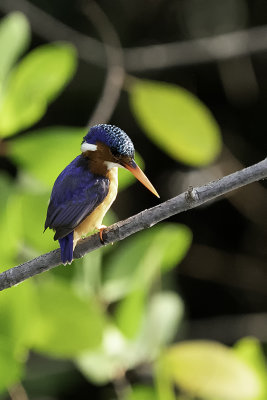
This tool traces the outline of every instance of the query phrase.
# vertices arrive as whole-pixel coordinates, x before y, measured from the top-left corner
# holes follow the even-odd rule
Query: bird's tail
[[[72,264],[71,263],[73,259],[73,231],[66,236],[58,240],[60,245],[61,251],[61,258],[62,262],[64,265],[68,264]]]

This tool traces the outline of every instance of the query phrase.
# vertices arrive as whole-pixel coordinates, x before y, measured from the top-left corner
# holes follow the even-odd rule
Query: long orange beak
[[[138,166],[133,159],[132,161],[131,159],[130,163],[123,163],[123,166],[133,174],[142,184],[156,196],[159,198],[160,197],[156,190],[149,180],[143,172]]]

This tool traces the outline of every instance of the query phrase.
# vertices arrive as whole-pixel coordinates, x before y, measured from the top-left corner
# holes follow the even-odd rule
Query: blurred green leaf
[[[98,383],[105,383],[116,378],[119,373],[135,367],[141,363],[151,362],[157,356],[161,346],[173,338],[183,312],[183,306],[179,297],[173,293],[164,293],[153,296],[148,304],[145,304],[146,296],[145,290],[140,290],[130,293],[128,296],[119,306],[119,310],[115,312],[115,319],[120,330],[115,326],[108,326],[104,333],[101,346],[96,350],[83,353],[77,360],[77,364],[83,373],[88,379]]]
[[[81,261],[79,268],[75,268],[75,273],[73,281],[75,286],[79,292],[85,295],[90,296],[94,295],[97,296],[100,288],[101,280],[101,274],[102,258],[103,254],[102,249],[99,249],[87,254]]]
[[[119,299],[131,291],[138,288],[150,285],[157,275],[160,270],[165,271],[175,267],[184,257],[190,246],[192,238],[192,234],[189,228],[184,225],[167,223],[162,223],[149,230],[143,231],[128,239],[124,240],[108,260],[108,268],[104,268],[104,281],[102,290],[102,294],[106,301],[114,301]]]
[[[138,347],[138,352],[143,355],[143,359],[153,359],[157,354],[162,346],[171,341],[175,335],[179,324],[182,318],[184,309],[182,300],[176,293],[170,292],[164,292],[156,294],[147,300],[147,293],[145,289],[140,288],[128,294],[117,306],[115,314],[115,319],[118,326],[122,332],[127,338],[136,340],[136,348]]]
[[[0,136],[6,137],[11,135],[34,124],[45,114],[48,104],[54,100],[73,76],[76,66],[76,53],[73,47],[66,43],[56,43],[42,46],[41,46],[30,52],[10,74],[0,112]]]
[[[91,381],[99,385],[103,385],[113,380],[116,375],[117,371],[119,371],[120,366],[120,362],[118,362],[113,358],[109,356],[103,351],[97,351],[93,352],[84,353],[76,360],[77,366],[86,378]]]
[[[14,353],[13,344],[6,338],[2,338],[0,334],[0,377],[1,375],[0,384],[0,392],[3,392],[21,380],[23,375],[23,363],[19,360],[17,358]]]
[[[260,393],[261,385],[255,371],[237,357],[234,351],[219,343],[206,341],[192,341],[190,342],[183,342],[168,349],[163,356],[165,372],[181,389],[190,395],[207,399],[228,400],[254,400]]]
[[[140,328],[145,312],[145,302],[147,294],[143,287],[130,293],[119,303],[116,309],[115,318],[117,324],[122,333],[129,339],[133,339],[136,335]]]
[[[1,53],[0,62],[0,93],[2,92],[3,84],[5,79],[11,68],[18,58],[28,46],[30,39],[30,27],[27,19],[22,13],[18,12],[11,13],[1,20],[0,27],[0,55]]]
[[[15,162],[23,168],[35,178],[39,180],[50,189],[59,174],[80,152],[80,145],[85,132],[85,128],[55,127],[51,127],[32,132],[29,134],[18,137],[9,142],[9,153]]]
[[[211,113],[203,103],[191,93],[180,87],[162,82],[158,82],[145,80],[136,80],[130,88],[130,103],[135,116],[149,138],[158,145],[160,149],[164,151],[176,160],[194,166],[201,166],[212,162],[219,153],[222,145],[219,127]]]
[[[1,272],[14,264],[17,256],[19,241],[21,237],[21,230],[22,224],[20,203],[16,195],[16,190],[13,184],[13,182],[6,177],[0,174],[0,235],[1,239],[0,244],[0,272]]]
[[[119,330],[114,326],[111,325],[106,327],[101,345],[98,349],[91,351],[83,352],[76,360],[77,365],[86,378],[98,384],[104,384],[115,379],[122,371],[127,369],[128,365],[129,352],[127,342]]]
[[[152,296],[149,303],[144,320],[144,322],[139,341],[142,342],[144,349],[152,360],[158,354],[159,350],[173,339],[176,335],[179,324],[182,319],[184,311],[184,307],[182,299],[174,292],[169,292],[165,291],[165,292],[158,293]]]
[[[263,351],[262,347],[258,339],[251,337],[247,337],[240,340],[235,344],[234,349],[235,352],[240,359],[248,364],[248,366],[254,370],[258,377],[260,381],[261,385],[261,394],[257,397],[252,400],[266,400],[267,396],[267,371],[266,360]]]
[[[19,353],[24,353],[24,349],[30,346],[31,338],[32,326],[35,320],[35,316],[37,312],[36,305],[36,292],[32,281],[26,281],[18,285],[0,293],[0,336],[8,339],[13,345],[14,352]]]
[[[171,375],[166,367],[166,364],[163,356],[162,356],[157,359],[157,360],[154,365],[155,383],[159,400],[179,400],[174,392],[173,387],[173,383]]]
[[[39,319],[36,320],[33,330],[35,341],[33,347],[36,350],[55,357],[70,357],[77,356],[85,350],[97,348],[101,342],[103,330],[105,325],[105,320],[103,315],[97,304],[92,300],[80,298],[69,286],[58,279],[53,280],[42,280],[38,288],[38,293]]]
[[[18,382],[22,378],[23,366],[27,355],[27,351],[31,343],[31,334],[32,324],[34,323],[36,314],[35,303],[36,300],[34,287],[32,281],[27,281],[17,286],[1,292],[0,297],[0,383],[0,391],[7,389],[12,385]]]
[[[44,193],[24,193],[19,196],[22,222],[22,235],[23,243],[29,246],[38,251],[38,253],[42,253],[50,251],[58,247],[58,242],[53,240],[54,232],[48,229],[44,234],[44,225],[46,217],[47,208],[49,200],[49,195]]]

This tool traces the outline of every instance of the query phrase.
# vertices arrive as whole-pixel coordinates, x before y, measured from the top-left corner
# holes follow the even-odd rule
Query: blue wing
[[[45,229],[50,228],[56,231],[54,238],[56,240],[63,238],[71,232],[101,203],[108,194],[109,186],[109,179],[101,176],[96,176],[89,171],[87,161],[82,155],[77,157],[64,169],[55,182],[52,192],[50,202],[48,207],[47,216],[45,224]]]

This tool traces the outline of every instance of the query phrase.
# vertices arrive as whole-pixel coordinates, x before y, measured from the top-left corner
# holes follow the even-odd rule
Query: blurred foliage
[[[186,225],[171,223],[163,223],[153,228],[141,232],[119,244],[102,249],[74,262],[71,267],[62,267],[3,292],[0,296],[0,391],[4,392],[23,379],[27,380],[26,364],[29,350],[52,358],[71,359],[88,380],[101,385],[112,380],[115,384],[127,371],[145,365],[155,377],[155,385],[134,385],[125,389],[124,398],[128,400],[191,400],[193,395],[208,400],[264,400],[267,396],[267,374],[261,345],[255,339],[242,339],[232,350],[218,343],[190,341],[173,344],[182,325],[184,310],[183,300],[170,287],[172,272],[186,256],[192,241],[192,233]],[[77,62],[76,50],[67,43],[56,43],[37,47],[17,63],[19,57],[29,44],[30,35],[29,24],[21,13],[12,13],[0,23],[0,137],[7,138],[1,142],[6,154],[18,168],[17,178],[12,180],[3,174],[0,175],[0,205],[1,271],[56,247],[52,232],[42,233],[51,187],[58,174],[79,152],[79,146],[86,128],[64,127],[50,127],[14,136],[25,128],[29,128],[45,114],[48,104],[58,96],[73,76]],[[129,89],[130,103],[135,116],[150,139],[174,159],[193,166],[208,164],[217,156],[221,148],[221,139],[219,129],[209,110],[191,94],[179,87],[164,83],[138,80]],[[129,186],[134,180],[127,171],[120,171],[120,188]],[[116,220],[116,215],[109,213],[106,224]],[[137,154],[138,165],[145,166],[142,158]],[[178,387],[180,397],[175,396]]]
[[[0,29],[0,53],[2,56],[0,59],[0,89],[2,93],[4,83],[7,76],[11,68],[18,58],[28,46],[30,39],[30,29],[29,24],[27,20],[23,14],[16,12],[18,13],[13,13],[8,16],[1,22]]]
[[[159,362],[161,370],[164,369],[164,377],[172,386],[174,382],[184,391],[192,395],[207,399],[226,399],[233,400],[258,399],[261,392],[261,387],[260,380],[253,368],[240,360],[232,349],[215,342],[203,341],[193,341],[191,342],[182,342],[176,345],[172,346],[162,354]],[[161,375],[158,374],[159,385],[161,383]]]
[[[0,136],[5,137],[13,135],[22,129],[27,128],[40,119],[44,114],[48,105],[59,93],[73,75],[76,64],[75,50],[68,44],[49,44],[38,48],[32,51],[11,71],[3,90],[2,102],[0,112]]]
[[[159,147],[176,160],[194,166],[201,166],[212,162],[219,153],[221,149],[221,138],[219,128],[211,113],[202,102],[186,90],[171,84],[166,83],[140,80],[136,80],[130,87],[130,103],[134,114],[137,119],[150,139],[156,143]]]

